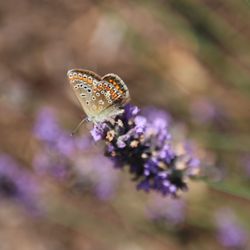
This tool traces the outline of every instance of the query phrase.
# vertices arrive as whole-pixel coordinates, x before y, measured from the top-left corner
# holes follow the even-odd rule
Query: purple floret
[[[17,164],[11,157],[7,155],[1,154],[0,157],[0,199],[7,199],[18,202],[18,203],[23,205],[26,208],[32,213],[35,214],[39,212],[38,206],[39,192],[40,192],[35,180],[32,175]]]
[[[245,248],[247,241],[247,234],[243,227],[240,225],[235,216],[233,212],[229,209],[222,209],[217,212],[215,219],[217,219],[216,220],[218,235],[218,239],[223,246],[226,247],[233,249],[245,249]]]

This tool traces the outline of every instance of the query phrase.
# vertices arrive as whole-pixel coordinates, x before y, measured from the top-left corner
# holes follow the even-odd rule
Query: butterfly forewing
[[[74,69],[67,72],[69,73],[67,73],[70,83],[70,84],[76,96],[87,115],[88,117],[93,116],[92,103],[92,95],[94,86],[98,84],[101,79],[101,77],[94,73],[94,72],[86,70],[80,70]]]

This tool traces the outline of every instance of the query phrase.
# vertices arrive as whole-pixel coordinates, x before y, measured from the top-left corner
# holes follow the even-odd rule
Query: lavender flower
[[[153,113],[155,119],[148,118],[139,114],[139,109],[129,104],[124,107],[124,113],[114,118],[114,120],[110,120],[103,123],[96,124],[91,132],[93,138],[97,141],[102,140],[106,142],[105,154],[114,161],[116,168],[128,167],[130,172],[134,176],[133,180],[137,182],[137,189],[142,189],[146,191],[154,190],[164,195],[176,196],[179,191],[187,189],[186,179],[196,175],[198,171],[192,171],[192,168],[198,168],[198,161],[193,161],[193,156],[186,153],[180,155],[174,151],[168,127],[168,119],[163,115],[155,116],[156,112]]]
[[[77,151],[81,151],[87,149],[90,144],[90,140],[86,136],[82,136],[77,138],[70,135],[70,133],[61,128],[58,121],[55,113],[53,109],[48,107],[44,107],[38,114],[35,124],[34,129],[34,133],[35,137],[41,141],[44,146],[44,150],[36,154],[33,160],[33,165],[39,174],[43,174],[47,173],[62,180],[68,176],[70,162],[74,157]]]
[[[168,199],[164,197],[157,195],[155,195],[149,202],[146,211],[147,216],[151,219],[156,221],[158,220],[163,221],[174,226],[182,224],[185,221],[186,217],[186,205],[184,201],[179,199]]]
[[[42,141],[46,143],[47,143],[48,146],[52,148],[59,154],[67,156],[70,156],[74,150],[75,145],[74,144],[73,138],[67,133],[65,133],[65,131],[61,129],[59,125],[53,110],[50,108],[43,108],[39,113],[37,119],[34,129],[34,133],[36,137],[37,138]]]
[[[59,180],[65,180],[69,175],[69,163],[67,159],[66,158],[58,157],[53,157],[47,153],[43,152],[38,152],[34,157],[33,162],[33,166],[37,174],[42,175],[46,175],[48,174],[58,179]]]
[[[34,133],[37,138],[43,141],[52,142],[52,143],[56,141],[59,136],[60,132],[60,128],[59,128],[57,120],[55,119],[55,115],[52,109],[50,108],[43,108],[38,114],[34,129]]]
[[[51,176],[60,181],[66,181],[70,176],[71,186],[67,186],[73,191],[83,190],[89,185],[99,199],[106,200],[112,199],[115,193],[118,175],[116,171],[110,167],[111,162],[105,157],[98,152],[93,153],[91,147],[92,138],[88,136],[73,137],[59,125],[54,111],[50,108],[43,108],[38,114],[34,128],[34,132],[37,139],[39,139],[43,146],[39,152],[34,156],[33,163],[34,168],[38,174]],[[93,133],[94,138],[98,139],[98,130],[95,135]]]
[[[37,201],[38,201],[39,189],[32,175],[20,167],[18,165],[10,156],[1,154],[0,157],[0,199],[9,199],[17,202],[21,204],[31,212],[34,214],[39,212]]]
[[[247,241],[247,237],[246,232],[241,226],[238,222],[235,216],[231,210],[227,209],[220,209],[222,210],[218,211],[215,217],[217,226],[218,234],[218,239],[223,246],[232,249],[245,249]]]
[[[192,115],[196,122],[203,123],[203,124],[208,123],[215,119],[218,114],[218,108],[210,101],[204,98],[198,98],[200,99],[196,99],[191,103],[190,110],[190,111]]]
[[[87,155],[83,157],[78,158],[75,163],[75,168],[78,174],[78,178],[83,179],[81,180],[91,184],[93,188],[92,189],[96,195],[100,200],[109,200],[114,197],[116,192],[116,188],[118,184],[118,174],[115,169],[111,168],[111,164],[110,160],[101,155],[95,154],[93,155]]]

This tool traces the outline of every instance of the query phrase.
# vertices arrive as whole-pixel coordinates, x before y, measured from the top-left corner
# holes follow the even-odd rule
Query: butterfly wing
[[[117,98],[115,94],[113,101],[119,105],[121,105],[121,106],[127,103],[130,99],[129,91],[126,85],[122,79],[117,75],[112,73],[110,73],[103,76],[102,79],[103,80],[109,83],[109,85],[113,90],[113,91],[117,93]]]
[[[83,109],[87,115],[89,117],[93,116],[92,99],[93,90],[94,86],[99,84],[98,83],[101,81],[101,77],[95,73],[91,71],[78,69],[73,69],[68,71],[67,75],[70,83],[70,85],[74,92]]]
[[[129,96],[129,92],[127,87],[120,77],[114,74],[110,73],[102,77],[102,79],[94,90],[95,93],[95,91],[100,94],[100,100],[97,101],[99,105],[101,101],[103,105],[101,108],[98,104],[98,109],[100,112],[96,116],[94,120],[96,122],[102,122],[106,120],[123,112],[122,106],[128,102],[130,98]]]

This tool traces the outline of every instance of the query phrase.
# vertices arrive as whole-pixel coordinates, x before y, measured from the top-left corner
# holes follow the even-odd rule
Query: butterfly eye
[[[73,76],[73,74],[71,72],[69,75],[70,80]]]
[[[89,87],[87,90],[90,94],[92,91]]]
[[[78,89],[78,85],[77,84],[73,87],[76,89]]]
[[[95,96],[92,96],[92,99],[93,101],[97,99],[96,98]]]
[[[97,92],[96,95],[97,96],[99,97],[100,95],[101,94]]]
[[[73,73],[73,77],[77,77],[77,73],[75,73],[77,72]]]
[[[82,74],[80,72],[78,75],[79,78],[82,78]]]
[[[82,93],[79,95],[82,97],[86,97],[86,94]]]
[[[83,76],[84,81],[85,80],[87,79],[87,75],[85,73]]]

